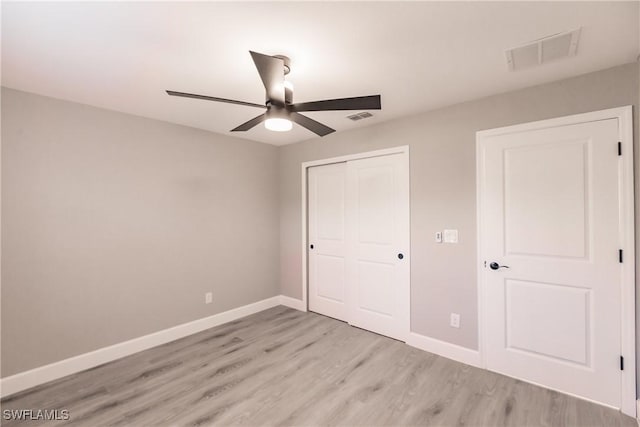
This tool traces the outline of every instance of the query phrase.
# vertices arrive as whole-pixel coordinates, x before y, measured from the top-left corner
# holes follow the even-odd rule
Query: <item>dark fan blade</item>
[[[290,112],[290,119],[296,123],[304,127],[322,137],[335,131],[335,130],[301,114],[294,112]]]
[[[267,118],[266,113],[258,116],[246,122],[231,130],[232,132],[239,131],[245,131],[249,130],[265,120]]]
[[[282,105],[285,103],[284,80],[284,62],[282,59],[250,51],[250,53],[266,90],[267,98],[273,102]]]
[[[301,103],[291,105],[291,111],[301,112],[308,111],[350,110],[381,110],[381,95],[374,95],[372,96],[367,96],[335,99]]]
[[[179,92],[167,90],[167,95],[175,96],[191,98],[215,101],[234,104],[262,108],[266,108],[266,106],[264,105],[229,99],[208,96],[202,95]]]

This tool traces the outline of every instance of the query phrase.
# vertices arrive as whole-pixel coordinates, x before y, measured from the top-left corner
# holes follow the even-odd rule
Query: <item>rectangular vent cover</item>
[[[578,42],[580,34],[580,28],[571,31],[555,34],[505,51],[508,67],[510,71],[514,71],[544,64],[548,62],[563,58],[574,56],[577,51]]]
[[[357,121],[359,120],[368,118],[373,116],[371,113],[367,112],[362,112],[360,113],[347,116],[347,118],[353,121]]]

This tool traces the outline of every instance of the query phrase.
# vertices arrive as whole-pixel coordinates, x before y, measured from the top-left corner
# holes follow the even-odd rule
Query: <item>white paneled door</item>
[[[308,253],[309,277],[309,310],[341,320],[347,321],[347,314],[345,288],[346,260],[345,223],[346,163],[338,163],[328,165],[308,168],[308,206],[309,212],[308,227],[310,244]]]
[[[405,154],[392,154],[308,168],[309,309],[345,321],[355,326],[404,341],[409,331],[409,185],[408,162]]]
[[[347,162],[347,236],[349,261],[347,265],[348,298],[350,310],[349,322],[355,326],[404,341],[408,332],[409,300],[409,266],[408,262],[409,240],[409,181],[402,153],[387,156],[375,157]]]
[[[620,205],[618,135],[618,120],[604,120],[489,136],[479,141],[481,218],[481,250],[486,260],[482,272],[484,351],[488,369],[617,407],[621,406],[621,322]]]

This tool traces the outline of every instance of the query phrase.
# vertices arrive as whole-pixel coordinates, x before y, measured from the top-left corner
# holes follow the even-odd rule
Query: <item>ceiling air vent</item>
[[[362,112],[360,113],[347,116],[347,118],[353,121],[357,121],[359,120],[368,118],[373,116],[371,113],[367,112]]]
[[[578,41],[580,34],[580,28],[571,31],[560,33],[539,39],[521,46],[506,50],[505,53],[509,70],[514,71],[539,65],[558,59],[574,56],[577,51]]]

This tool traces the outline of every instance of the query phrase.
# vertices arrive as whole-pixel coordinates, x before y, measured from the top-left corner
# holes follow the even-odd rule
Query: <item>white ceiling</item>
[[[269,132],[262,125],[239,135],[228,130],[259,114],[262,109],[167,96],[165,89],[264,103],[264,89],[248,52],[252,50],[271,55],[284,54],[291,58],[292,70],[288,78],[295,85],[294,100],[298,102],[381,93],[383,108],[370,119],[354,122],[345,118],[349,112],[315,112],[306,114],[338,130],[364,126],[477,98],[636,61],[639,52],[639,2],[261,2],[127,3],[123,2],[21,3],[2,3],[2,85],[12,88],[278,145],[314,138],[314,134],[296,125],[289,133]],[[527,70],[508,72],[503,50],[575,27],[583,27],[577,56]]]

